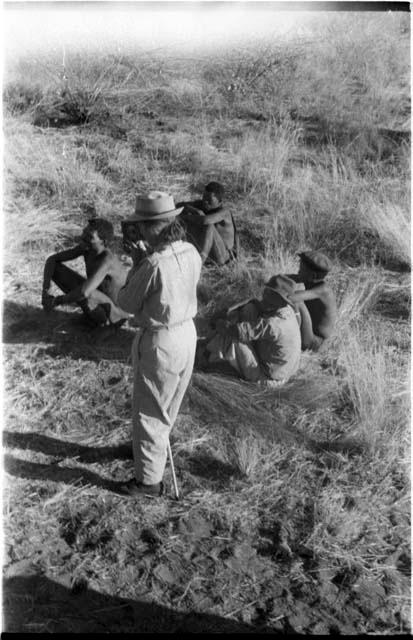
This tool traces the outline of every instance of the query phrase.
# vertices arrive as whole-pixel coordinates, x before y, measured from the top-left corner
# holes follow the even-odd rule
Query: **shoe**
[[[163,482],[158,483],[149,485],[146,485],[141,482],[137,482],[135,478],[133,478],[122,486],[122,490],[126,493],[133,497],[137,496],[158,497],[162,496],[164,491],[164,487]]]

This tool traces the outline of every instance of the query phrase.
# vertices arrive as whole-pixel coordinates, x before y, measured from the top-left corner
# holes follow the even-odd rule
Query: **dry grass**
[[[273,65],[261,75],[255,56],[229,60],[251,92],[242,110],[238,95],[228,96],[214,74],[194,80],[191,64],[164,75],[169,63],[115,56],[102,72],[102,60],[87,64],[79,58],[68,70],[73,95],[77,85],[100,111],[103,101],[113,117],[122,115],[123,138],[97,128],[97,119],[81,128],[38,130],[28,123],[31,106],[23,100],[7,122],[6,158],[6,231],[5,272],[7,279],[5,317],[5,568],[7,576],[29,558],[40,573],[69,590],[86,580],[92,590],[111,598],[104,606],[124,607],[126,597],[138,602],[144,595],[173,611],[219,614],[221,627],[229,619],[284,632],[318,633],[316,623],[326,622],[350,633],[408,631],[409,467],[408,392],[410,284],[408,275],[385,268],[392,259],[396,267],[410,262],[408,231],[409,159],[401,153],[388,164],[378,158],[359,164],[366,150],[356,138],[348,149],[334,142],[309,148],[285,106],[274,105],[274,118],[251,125],[251,113],[266,105],[257,98],[264,86],[277,87]],[[39,307],[42,261],[54,248],[66,246],[83,221],[81,201],[94,201],[99,212],[116,222],[131,208],[136,189],[168,188],[177,199],[192,196],[209,179],[222,179],[241,233],[242,250],[238,262],[219,270],[205,270],[200,284],[198,326],[201,334],[211,314],[223,306],[260,293],[263,282],[273,273],[297,271],[296,250],[322,248],[335,260],[329,281],[337,296],[339,313],[335,335],[323,353],[303,356],[299,374],[282,389],[268,390],[223,375],[195,372],[171,439],[183,499],[132,504],[118,492],[118,484],[131,475],[130,428],[131,377],[129,355],[132,332],[92,335],[72,324],[74,313],[44,315]],[[396,65],[403,76],[406,57],[387,31],[374,49],[376,22],[363,40],[357,35],[371,23],[363,19],[352,32],[316,45],[313,54],[327,53],[321,64],[313,66],[303,57],[289,57],[290,76],[282,78],[282,95],[297,107],[304,93],[311,97],[311,108],[337,125],[346,111],[364,127],[372,103],[384,114],[391,100],[401,109],[387,69]],[[326,79],[340,67],[334,89],[364,55],[372,65],[378,50],[384,54],[370,73],[363,67],[358,82],[371,81],[358,109],[348,94],[330,92],[342,112],[335,114],[324,90]],[[54,632],[66,609],[46,614],[32,594],[24,619],[25,629]],[[141,617],[134,620],[108,621],[106,630],[135,630]],[[86,624],[67,612],[66,628],[78,632]],[[168,495],[173,492],[169,465],[164,476]],[[156,117],[136,115],[158,103]],[[182,130],[175,127],[183,112],[187,113]],[[113,90],[115,68],[121,89]],[[363,583],[370,597],[362,599]],[[51,67],[51,87],[57,71]]]

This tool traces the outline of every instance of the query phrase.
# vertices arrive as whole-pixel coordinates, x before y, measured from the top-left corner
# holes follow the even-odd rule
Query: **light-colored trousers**
[[[256,382],[267,378],[260,365],[253,348],[249,343],[242,343],[227,336],[217,334],[209,342],[206,347],[210,354],[209,359],[210,363],[225,361],[229,363],[245,380]]]
[[[133,402],[133,451],[136,480],[145,484],[159,483],[162,479],[166,463],[168,438],[192,375],[197,339],[195,326],[192,319],[174,327],[155,331],[146,328],[139,332],[132,345],[132,361],[134,373]]]
[[[209,358],[210,363],[226,361],[237,371],[242,378],[248,381],[257,383],[261,386],[271,388],[277,388],[285,384],[286,379],[273,380],[267,377],[260,364],[253,348],[250,343],[242,343],[236,340],[217,334],[207,345],[207,349],[210,353]]]

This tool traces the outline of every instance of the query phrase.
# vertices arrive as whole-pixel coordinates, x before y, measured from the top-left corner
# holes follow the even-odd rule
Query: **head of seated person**
[[[324,280],[332,266],[330,261],[327,256],[317,251],[307,251],[299,254],[300,258],[299,275],[303,281],[312,282],[320,282]]]
[[[105,219],[96,217],[89,220],[87,226],[84,228],[80,237],[80,243],[84,245],[87,249],[99,252],[112,245],[114,238],[114,231],[112,223]]]
[[[203,210],[207,213],[213,212],[221,207],[222,205],[224,194],[224,189],[223,185],[217,182],[210,182],[205,186],[204,191],[202,198],[202,204]]]
[[[290,303],[289,296],[294,292],[295,286],[295,282],[290,278],[284,275],[275,275],[268,280],[264,285],[261,303],[262,308],[265,313],[273,313],[286,306]]]

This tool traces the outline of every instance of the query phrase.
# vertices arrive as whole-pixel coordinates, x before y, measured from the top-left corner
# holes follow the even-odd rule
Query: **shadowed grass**
[[[282,51],[270,46],[265,59],[252,50],[224,58],[182,63],[150,56],[77,57],[66,62],[67,95],[60,68],[49,61],[48,72],[35,59],[20,68],[20,87],[8,93],[6,157],[5,330],[5,568],[15,578],[31,563],[52,582],[99,592],[115,599],[147,600],[182,614],[207,612],[224,620],[232,619],[280,633],[347,633],[409,632],[409,468],[408,389],[410,289],[409,275],[389,268],[409,268],[409,160],[405,142],[384,148],[378,134],[379,127],[392,128],[405,109],[406,43],[395,38],[403,21],[399,16],[355,19],[341,13],[331,20],[331,29],[313,43],[292,43]],[[85,220],[81,202],[93,202],[98,212],[116,223],[132,210],[135,192],[155,188],[169,190],[176,199],[191,198],[210,178],[223,181],[243,244],[237,261],[220,269],[204,269],[199,288],[198,334],[204,335],[213,312],[241,299],[261,295],[263,282],[272,274],[298,272],[297,250],[323,249],[334,261],[328,280],[338,299],[336,332],[320,354],[303,354],[299,372],[281,389],[269,390],[228,376],[195,371],[170,440],[182,499],[174,502],[170,465],[165,472],[166,499],[138,502],[117,494],[118,485],[132,476],[130,344],[135,332],[127,329],[112,335],[85,331],[72,322],[77,312],[44,315],[39,303],[43,260],[56,248],[66,248]],[[84,111],[84,124],[57,129],[30,126],[37,103],[54,110],[57,90],[59,109]],[[71,613],[60,600],[51,614],[39,591],[40,605],[27,614],[29,629],[54,630],[55,619],[68,629],[77,628]],[[137,627],[132,614],[107,624],[111,632]]]

